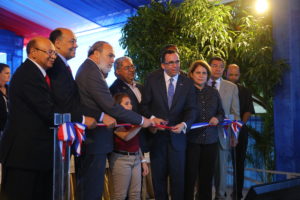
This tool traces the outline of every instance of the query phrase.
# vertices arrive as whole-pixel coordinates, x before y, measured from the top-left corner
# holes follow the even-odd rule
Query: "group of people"
[[[169,198],[181,200],[196,199],[212,199],[212,186],[214,182],[216,190],[215,199],[226,199],[226,165],[231,148],[233,153],[234,167],[238,175],[236,181],[237,186],[232,195],[233,199],[242,199],[244,165],[247,143],[247,126],[243,126],[238,139],[234,137],[230,130],[224,136],[224,127],[220,125],[225,118],[242,120],[245,124],[254,111],[250,92],[238,83],[240,74],[238,66],[234,64],[227,66],[227,81],[222,78],[226,63],[221,57],[213,57],[208,63],[202,59],[192,63],[186,76],[180,69],[179,49],[174,45],[168,45],[163,49],[160,59],[161,66],[147,77],[143,86],[135,81],[135,67],[131,58],[124,56],[115,60],[114,50],[110,44],[104,41],[97,41],[90,47],[87,58],[78,69],[74,80],[68,61],[75,57],[77,45],[76,37],[70,29],[58,28],[51,32],[49,38],[37,37],[29,41],[26,48],[28,58],[15,72],[9,85],[9,93],[2,91],[2,66],[0,70],[0,85],[9,113],[0,145],[0,159],[2,166],[1,198],[10,200],[25,199],[52,199],[53,155],[53,134],[50,128],[54,126],[54,113],[71,113],[71,121],[86,124],[86,139],[83,144],[81,156],[75,158],[76,178],[76,199],[101,199],[103,190],[104,176],[107,158],[112,175],[113,186],[112,199],[141,199],[141,175],[148,175],[149,169],[142,153],[150,152],[150,162],[155,199],[164,200]],[[109,89],[105,79],[113,66],[117,78]],[[192,124],[197,122],[208,122],[210,126],[195,129],[191,129]],[[129,123],[133,126],[115,128],[117,123]],[[103,122],[106,126],[96,126]]]

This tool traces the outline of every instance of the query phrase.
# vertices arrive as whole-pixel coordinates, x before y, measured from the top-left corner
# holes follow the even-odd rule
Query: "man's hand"
[[[168,122],[165,120],[158,118],[152,118],[151,120],[153,121],[155,125],[167,125]],[[157,127],[157,130],[161,130],[162,131],[166,129],[162,128]]]
[[[146,128],[153,125],[153,124],[152,120],[149,119],[145,117],[143,117],[144,120],[142,126],[144,128]]]
[[[216,117],[212,117],[209,122],[210,125],[218,125],[219,121]]]
[[[103,119],[104,120],[102,120],[105,125],[108,127],[106,128],[114,128],[116,125],[117,124],[116,119],[107,114],[104,114]]]
[[[89,129],[94,129],[96,127],[97,123],[97,122],[94,118],[86,116],[83,117],[85,118],[84,121],[86,123],[84,123],[87,127]]]
[[[182,122],[183,123],[180,123],[176,125],[172,128],[172,132],[180,134],[178,133],[180,133],[184,130],[185,126],[186,125]]]

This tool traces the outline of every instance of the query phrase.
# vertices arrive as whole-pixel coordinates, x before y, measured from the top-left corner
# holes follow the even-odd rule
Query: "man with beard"
[[[105,78],[111,69],[115,57],[113,49],[109,43],[102,41],[98,41],[88,50],[88,57],[80,67],[76,75],[76,81],[78,85],[81,98],[83,104],[91,109],[101,112],[103,111],[118,120],[128,123],[139,125],[146,127],[150,126],[153,123],[148,119],[132,111],[124,109],[120,104],[115,104],[107,85]],[[84,155],[80,157],[80,165],[79,174],[77,182],[78,199],[84,199],[89,200],[100,199],[102,196],[105,168],[107,154],[113,150],[113,138],[112,129],[105,127],[99,127],[87,131],[87,138],[85,144],[85,151]]]

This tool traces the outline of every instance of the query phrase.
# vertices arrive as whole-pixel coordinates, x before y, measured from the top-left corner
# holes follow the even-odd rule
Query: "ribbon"
[[[74,155],[76,156],[80,156],[81,154],[81,150],[82,142],[85,141],[86,137],[85,136],[85,131],[86,125],[78,123],[75,123],[74,126],[76,132],[76,136],[77,136],[72,147],[74,148]]]
[[[114,127],[139,127],[139,125],[135,125],[124,123],[126,124],[118,124]],[[159,128],[170,129],[170,130],[174,128],[169,126],[163,125],[153,125],[155,126],[151,126],[154,127]],[[106,127],[106,125],[102,123],[98,123],[97,126],[100,127]]]
[[[230,126],[233,132],[236,139],[238,138],[238,134],[240,130],[243,125],[243,122],[241,121],[236,120],[224,119],[224,121],[223,122],[218,124],[219,125],[212,125],[207,122],[196,123],[192,125],[190,129],[202,128],[203,127],[216,126],[220,125],[224,126],[223,133],[225,140],[228,135],[227,128],[229,126]]]
[[[61,124],[58,128],[58,135],[59,147],[62,155],[62,159],[64,160],[66,156],[66,150],[67,146],[71,146],[74,148],[75,156],[79,156],[81,152],[81,147],[82,143],[85,139],[85,135],[84,131],[85,129],[85,125],[77,123],[66,122],[66,123]]]
[[[218,124],[219,125],[212,125],[207,122],[203,122],[192,124],[192,125],[190,129],[195,129],[204,127],[217,126],[221,125],[224,126],[223,133],[225,140],[228,135],[227,129],[230,125],[230,127],[232,130],[236,139],[238,138],[238,134],[240,130],[243,125],[243,122],[241,121],[236,120],[224,119],[224,121],[223,122]],[[174,128],[169,126],[163,125],[155,125],[152,127],[161,128],[172,130]],[[135,127],[139,125],[125,124],[117,124],[116,127]],[[102,123],[98,123],[97,126],[100,127],[106,127],[106,125]]]

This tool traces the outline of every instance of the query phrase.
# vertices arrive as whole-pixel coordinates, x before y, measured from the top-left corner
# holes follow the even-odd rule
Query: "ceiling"
[[[104,27],[111,27],[117,25],[121,25],[125,23],[128,17],[134,15],[139,7],[149,4],[150,0],[73,0],[66,1],[68,0],[0,0],[0,29],[4,29],[12,31],[18,35],[25,38],[25,45],[29,39],[35,36],[40,35],[47,37],[52,30],[58,27],[64,27],[69,28],[78,34],[90,31],[100,30]],[[182,0],[173,0],[172,3],[177,3],[182,2]],[[165,2],[166,0],[161,1]]]

